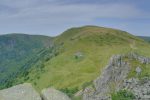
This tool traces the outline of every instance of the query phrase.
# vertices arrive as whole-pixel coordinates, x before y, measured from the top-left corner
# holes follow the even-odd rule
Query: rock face
[[[0,100],[41,100],[41,98],[39,94],[32,88],[31,84],[27,83],[19,85],[6,89],[0,91]]]
[[[93,91],[93,90],[89,88],[85,89],[83,97],[83,100],[109,100],[110,98],[110,96],[108,96],[108,92],[109,94],[112,90],[116,90],[120,89],[120,87],[123,81],[126,77],[128,73],[130,68],[128,63],[124,62],[122,59],[123,56],[119,55],[115,56],[113,56],[110,61],[109,63],[103,71],[102,75],[95,80],[94,83],[95,91]],[[115,87],[117,88],[114,88]]]
[[[139,61],[144,64],[150,64],[150,58],[144,57],[139,55],[135,53],[131,53],[127,56],[131,59],[135,59]]]
[[[136,79],[134,77],[130,79],[127,79],[128,73],[130,72],[130,68],[131,68],[129,63],[124,61],[123,58],[126,57],[124,58],[134,59],[138,61],[143,64],[150,64],[150,58],[145,58],[147,57],[140,56],[134,53],[132,53],[128,55],[120,55],[114,56],[111,58],[109,63],[105,68],[100,76],[93,82],[94,86],[95,87],[88,87],[84,90],[83,95],[83,100],[111,100],[111,96],[110,95],[112,91],[116,92],[122,89],[126,89],[134,94],[136,98],[135,100],[150,100],[150,77],[143,78],[142,80]],[[143,71],[142,70],[141,67],[137,67],[135,70],[136,73],[139,74]]]
[[[130,78],[132,79],[125,80],[123,84],[124,88],[132,92],[132,94],[133,92],[136,98],[136,100],[150,100],[150,79],[145,79],[139,80],[134,78]]]
[[[42,93],[41,93],[43,100],[71,100],[67,95],[53,88],[50,88],[42,90]]]

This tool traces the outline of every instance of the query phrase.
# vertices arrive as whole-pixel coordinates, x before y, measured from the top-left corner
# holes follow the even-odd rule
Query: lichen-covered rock
[[[23,83],[25,84],[19,84],[21,85],[14,86],[10,88],[2,90],[0,90],[0,100],[41,100],[41,98],[39,94],[32,88],[31,84],[27,83]]]
[[[123,59],[127,58],[130,60],[134,59],[138,61],[143,64],[150,64],[150,58],[144,57],[134,53],[130,53],[129,55],[118,55],[114,56],[111,58],[109,63],[105,68],[100,76],[93,82],[94,84],[94,89],[92,88],[87,87],[84,91],[83,94],[83,100],[111,100],[111,95],[109,95],[113,92],[111,91],[116,92],[122,89],[126,89],[130,91],[134,94],[136,98],[135,100],[150,100],[150,79],[148,76],[146,79],[142,80],[136,79],[133,77],[129,79],[127,79],[128,73],[130,72],[130,68],[133,67],[128,65],[132,65],[130,63]],[[137,75],[141,74],[142,70],[142,68],[143,67],[139,66],[137,67],[136,67],[135,71],[137,74]]]
[[[135,70],[137,74],[137,75],[141,74],[142,70],[140,67],[137,67]]]
[[[122,60],[123,56],[119,55],[115,56],[113,56],[110,61],[108,65],[103,71],[102,75],[94,81],[94,84],[97,92],[101,92],[102,90],[103,94],[105,90],[107,94],[108,92],[111,88],[110,84],[114,84],[116,87],[116,84],[118,88],[122,82],[127,76],[130,69],[129,64],[126,62],[125,62]]]
[[[102,73],[100,77],[98,77],[94,82],[95,89],[94,93],[92,89],[92,93],[90,88],[90,91],[89,89],[85,89],[84,96],[83,95],[83,100],[111,100],[111,96],[110,98],[109,93],[113,90],[119,90],[121,85],[123,81],[127,76],[128,73],[130,69],[129,64],[123,61],[122,58],[124,56],[118,55],[117,56],[113,56],[110,61],[108,65],[105,68]],[[87,90],[89,91],[91,92],[87,92]]]
[[[144,64],[150,64],[150,58],[149,58],[142,56],[139,55],[135,53],[130,53],[128,56],[129,58],[138,60],[139,61]]]
[[[87,87],[84,91],[83,96],[83,100],[92,100],[92,98],[91,98],[93,95],[95,91],[92,87]]]
[[[150,100],[150,79],[146,78],[147,79],[140,80],[133,78],[126,80],[125,81],[123,84],[125,89],[127,89],[133,93],[135,95],[136,99],[137,100]]]
[[[41,97],[42,95],[43,100],[71,100],[67,95],[53,88],[50,88],[42,90]]]
[[[81,90],[74,94],[76,95],[73,96],[78,97],[83,95],[83,89]]]

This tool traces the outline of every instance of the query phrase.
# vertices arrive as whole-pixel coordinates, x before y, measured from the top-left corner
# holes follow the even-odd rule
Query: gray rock
[[[122,89],[127,89],[132,92],[136,96],[136,100],[150,100],[149,95],[150,97],[150,82],[149,78],[145,78],[145,79],[141,81],[138,79],[133,78],[129,79],[126,79],[130,70],[131,67],[128,65],[131,65],[123,60],[121,60],[125,57],[131,59],[131,60],[134,59],[138,60],[139,62],[145,64],[149,64],[150,62],[150,58],[145,58],[147,57],[140,56],[134,53],[132,53],[128,55],[119,55],[113,56],[108,64],[104,69],[102,73],[94,82],[95,90],[90,88],[86,88],[83,93],[83,100],[111,100],[111,98],[110,93],[113,91],[118,91]],[[139,74],[143,71],[142,70],[140,67],[137,67],[135,71]]]
[[[74,96],[77,97],[84,95],[83,94],[83,90],[78,91],[77,94],[76,92]]]
[[[84,56],[82,52],[77,52],[74,54],[75,58],[82,58]]]
[[[67,95],[53,88],[50,88],[42,90],[41,95],[43,99],[44,100],[71,100]]]
[[[136,71],[137,75],[139,75],[142,71],[143,70],[139,67],[137,67],[135,71]]]
[[[126,80],[124,83],[124,87],[128,90],[132,92],[136,97],[136,100],[150,100],[150,80],[145,79],[147,80],[143,79],[145,80],[140,80],[133,78],[132,79]]]
[[[15,86],[14,86],[10,88],[2,90],[0,90],[0,100],[41,100],[41,98],[39,94],[32,88],[31,84],[27,83],[23,84]]]
[[[112,90],[115,87],[115,90],[119,90],[120,88],[121,85],[122,87],[122,82],[126,77],[130,69],[129,64],[125,62],[122,60],[123,56],[119,55],[115,56],[113,56],[110,61],[108,65],[105,68],[102,73],[100,77],[99,77],[94,81],[95,91],[94,93],[91,89],[89,90],[88,88],[88,90],[93,92],[87,92],[86,93],[87,89],[85,89],[84,96],[83,100],[111,100],[110,95],[108,95]],[[113,86],[114,84],[115,86]]]
[[[88,87],[84,90],[83,95],[83,100],[95,100],[91,98],[93,98],[93,95],[95,91],[92,87]]]
[[[137,54],[132,52],[133,53],[131,53],[127,56],[132,59],[135,59],[139,61],[144,64],[150,64],[150,58],[141,56]]]

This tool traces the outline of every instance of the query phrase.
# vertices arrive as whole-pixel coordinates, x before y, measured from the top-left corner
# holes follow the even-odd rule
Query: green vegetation
[[[75,96],[70,99],[75,100],[82,100],[82,96],[75,97]]]
[[[32,48],[35,46],[40,44],[42,40],[41,39],[36,39],[34,41],[24,40],[24,42],[27,42],[26,45],[20,44],[31,53],[25,53],[21,61],[21,58],[17,58],[20,60],[11,61],[10,65],[16,64],[14,65],[20,66],[19,69],[21,73],[16,73],[17,77],[12,80],[8,82],[8,86],[17,84],[25,82],[31,82],[35,88],[40,91],[44,88],[53,86],[57,89],[61,90],[71,96],[78,90],[83,89],[87,86],[91,85],[91,82],[100,75],[101,72],[108,62],[111,56],[117,54],[126,54],[130,52],[136,52],[141,55],[148,56],[150,57],[150,45],[145,41],[126,32],[109,28],[100,27],[94,26],[84,26],[86,27],[73,28],[69,29],[59,36],[52,38],[54,45],[47,48],[39,46],[36,48]],[[51,45],[51,42],[45,42],[41,45],[47,44]],[[22,39],[15,43],[22,43]],[[15,71],[15,68],[18,69],[18,67],[12,67]],[[16,54],[20,54],[16,49]],[[38,42],[35,45],[34,42]],[[30,47],[33,50],[29,50]],[[20,49],[18,50],[22,51],[24,50]],[[45,41],[44,37],[43,41]],[[33,43],[33,45],[29,45]],[[14,53],[9,53],[12,54]],[[5,67],[0,67],[3,68]]]
[[[130,59],[129,61],[129,59],[125,59],[125,61],[128,61],[130,63],[131,69],[130,73],[128,74],[128,78],[130,78],[134,77],[140,79],[147,77],[150,77],[150,64],[143,64],[138,61],[134,59]],[[141,69],[141,73],[137,74],[136,69],[138,67]]]
[[[0,88],[4,88],[9,87],[13,85],[12,81],[16,81],[15,79],[19,74],[20,73],[24,73],[24,76],[27,76],[28,74],[27,70],[31,68],[32,66],[38,59],[34,60],[32,60],[38,57],[37,53],[38,55],[42,49],[49,48],[52,43],[51,42],[52,38],[46,36],[42,36],[34,35],[36,36],[21,34],[9,34],[7,35],[1,35],[0,38],[0,84]],[[29,79],[27,78],[26,78],[25,81]]]
[[[84,89],[90,86],[94,87],[93,82],[94,81],[89,81],[91,82],[86,82],[82,85],[82,89]]]
[[[125,90],[121,90],[116,93],[113,93],[112,96],[112,100],[134,100],[135,98],[134,94],[132,92]]]
[[[74,94],[79,91],[77,87],[73,88],[66,88],[59,90],[65,93],[70,97],[73,98]]]

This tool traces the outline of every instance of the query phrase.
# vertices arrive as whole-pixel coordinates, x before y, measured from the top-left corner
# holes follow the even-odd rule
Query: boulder
[[[19,84],[21,85],[14,86],[10,88],[2,90],[0,90],[0,100],[41,100],[41,98],[39,94],[33,89],[31,84],[27,83],[23,83],[25,84]]]
[[[78,58],[76,59],[81,58],[84,56],[82,52],[77,52],[74,54],[75,58]]]
[[[150,79],[145,78],[147,79],[138,80],[140,79],[131,78],[133,79],[129,79],[125,81],[123,85],[124,85],[125,89],[129,90],[130,91],[135,95],[136,99],[137,100],[150,100]]]
[[[71,100],[67,95],[53,88],[50,88],[42,90],[41,97],[42,95],[43,100]]]
[[[137,75],[141,74],[142,70],[140,67],[137,67],[135,71],[136,71]]]

